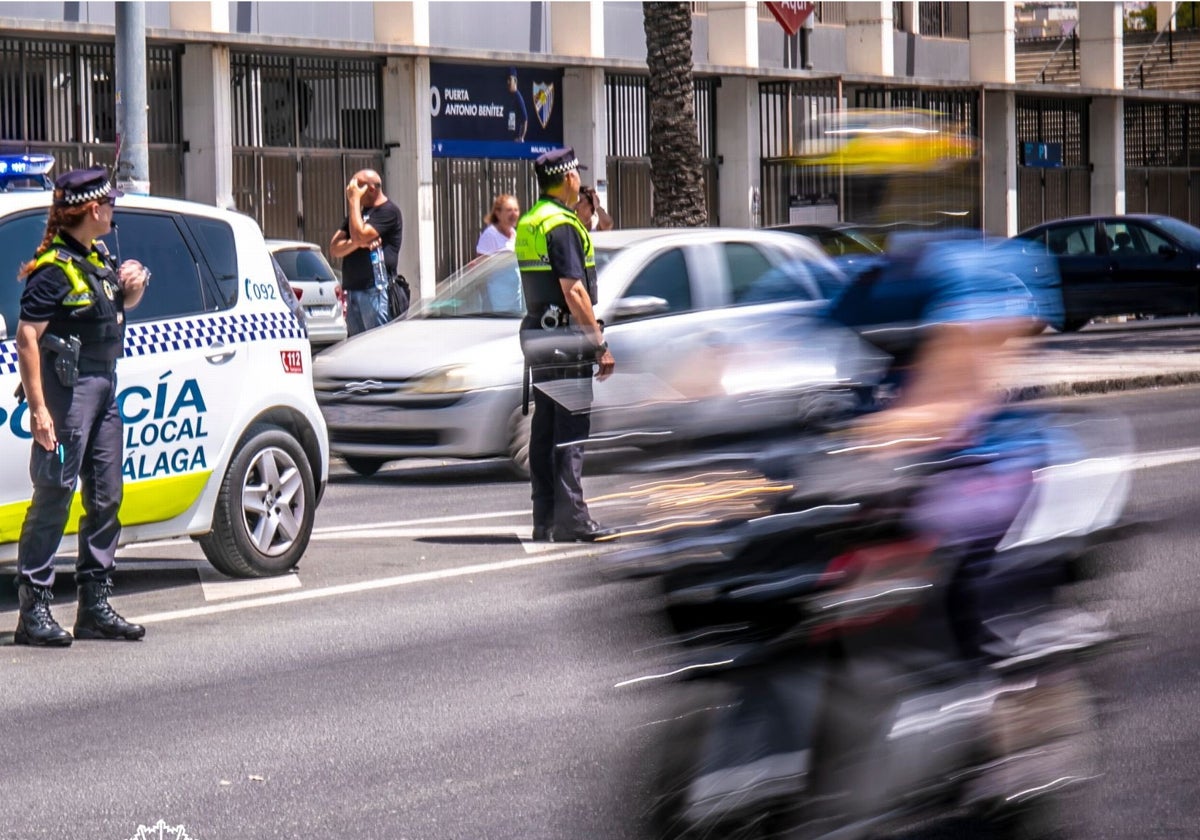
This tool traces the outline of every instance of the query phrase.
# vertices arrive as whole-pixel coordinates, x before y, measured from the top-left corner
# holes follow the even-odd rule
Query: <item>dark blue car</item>
[[[1159,214],[1081,216],[1044,223],[1018,234],[1026,250],[1055,256],[1061,276],[1066,331],[1080,329],[1095,317],[1114,315],[1187,315],[1200,312],[1200,229],[1175,218]]]

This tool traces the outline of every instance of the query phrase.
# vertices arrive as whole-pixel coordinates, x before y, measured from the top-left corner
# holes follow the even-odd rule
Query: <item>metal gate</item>
[[[1018,229],[1022,230],[1048,220],[1089,213],[1091,208],[1089,125],[1089,102],[1085,99],[1058,99],[1018,96],[1016,100],[1016,138],[1019,149],[1025,142],[1061,144],[1061,166],[1050,168],[1019,165],[1017,175]]]
[[[476,256],[475,248],[494,200],[499,194],[510,194],[516,197],[523,213],[538,197],[537,183],[532,160],[433,158],[436,277],[440,280],[464,265]]]
[[[841,175],[827,170],[797,165],[794,158],[803,149],[813,149],[823,142],[823,127],[831,115],[841,110],[842,100],[840,85],[836,79],[791,82],[779,81],[759,83],[760,113],[761,197],[758,223],[764,226],[788,223],[791,206],[832,202],[840,206],[843,187]]]
[[[382,59],[318,58],[303,56],[233,53],[231,57],[233,144],[233,192],[237,207],[256,219],[267,236],[303,240],[326,247],[346,215],[345,186],[352,174],[361,169],[383,170],[382,113]]]
[[[978,145],[972,153],[962,147],[946,145],[946,154],[955,156],[934,171],[861,175],[841,166],[806,167],[796,161],[799,155],[832,153],[841,142],[827,132],[845,106],[895,112],[897,120],[920,120],[924,128],[931,125],[948,136],[979,137],[979,92],[972,90],[844,86],[837,78],[798,82],[765,82],[760,85],[760,123],[762,204],[761,223],[766,226],[788,222],[791,208],[812,205],[836,205],[838,220],[869,226],[901,224],[946,227],[978,227],[982,194]]]
[[[651,226],[653,214],[653,194],[649,153],[649,110],[647,94],[648,80],[646,76],[609,74],[605,78],[608,128],[608,156],[606,160],[608,179],[608,210],[618,228],[637,228]],[[716,89],[721,80],[714,77],[696,77],[694,81],[694,101],[700,150],[703,185],[710,227],[719,225],[718,155],[716,145]]]
[[[1200,223],[1200,105],[1174,102],[1125,101],[1126,211],[1130,213],[1144,212],[1170,215],[1195,225]]]
[[[75,168],[114,164],[116,129],[114,47],[113,43],[0,40],[0,151],[49,153],[55,155],[55,174]],[[174,46],[147,46],[148,151],[151,187],[153,194],[179,198],[184,194],[182,146],[180,138],[179,48]]]

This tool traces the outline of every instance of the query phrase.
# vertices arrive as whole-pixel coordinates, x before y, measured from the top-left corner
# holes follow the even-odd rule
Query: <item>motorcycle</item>
[[[753,453],[726,452],[688,463],[694,475],[642,484],[643,530],[652,540],[608,556],[611,567],[622,578],[653,579],[682,660],[666,673],[639,676],[622,686],[669,680],[687,685],[686,708],[667,726],[652,808],[658,837],[854,838],[884,836],[950,814],[970,814],[1004,837],[1050,836],[1069,793],[1100,772],[1088,733],[1096,726],[1096,703],[1082,664],[1116,638],[1105,616],[1072,601],[1073,584],[1083,577],[1096,550],[1124,535],[1132,436],[1125,421],[1078,412],[1005,409],[993,416],[967,446],[881,458],[835,436],[795,440]]]

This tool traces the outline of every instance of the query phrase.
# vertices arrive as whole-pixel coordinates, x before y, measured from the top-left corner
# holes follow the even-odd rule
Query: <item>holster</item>
[[[79,375],[79,361],[82,344],[77,336],[69,336],[65,339],[49,332],[44,332],[39,342],[39,347],[44,351],[53,355],[53,369],[61,385],[66,388],[73,388],[77,384]]]

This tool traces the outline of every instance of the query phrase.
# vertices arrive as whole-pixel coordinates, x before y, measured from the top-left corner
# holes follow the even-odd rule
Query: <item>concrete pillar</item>
[[[432,297],[435,291],[436,279],[434,235],[433,166],[429,95],[431,83],[429,58],[390,57],[386,63],[383,80],[385,162],[382,174],[385,192],[401,209],[404,228],[398,269],[409,281],[414,300]]]
[[[1091,104],[1090,122],[1090,146],[1093,168],[1091,180],[1091,212],[1095,214],[1121,214],[1125,212],[1126,204],[1124,130],[1123,97],[1094,97]]]
[[[983,211],[982,228],[995,236],[1009,237],[1018,233],[1017,167],[1018,163],[1015,94],[1011,91],[986,91],[983,95],[983,155],[982,159]]]
[[[891,76],[895,75],[893,10],[891,2],[847,2],[845,31],[846,73]]]
[[[1177,27],[1172,17],[1175,13],[1178,3],[1171,0],[1157,0],[1154,4],[1156,11],[1156,26],[1158,31],[1175,30]]]
[[[1079,21],[1078,26],[1080,41],[1080,85],[1086,87],[1119,90],[1123,89],[1123,4],[1119,2],[1086,2],[1077,4]]]
[[[580,162],[589,168],[583,175],[583,183],[593,185],[602,191],[602,202],[606,199],[607,181],[606,165],[608,136],[607,111],[603,68],[567,67],[564,72],[563,91],[564,142],[573,147]]]
[[[718,122],[716,144],[721,156],[719,202],[720,225],[724,227],[755,227],[762,223],[759,214],[761,182],[761,163],[759,129],[759,79],[737,76],[723,78],[717,90],[717,113],[722,116]]]
[[[169,9],[169,25],[171,29],[202,32],[228,33],[230,29],[229,11],[231,3],[221,0],[192,0],[180,1],[168,3]]]
[[[893,22],[900,32],[912,33],[919,34],[919,22],[917,12],[917,2],[914,0],[905,0],[898,4],[900,13],[900,20]]]
[[[759,64],[758,32],[759,28],[757,2],[709,2],[708,7],[708,63],[716,65],[757,68]]]
[[[414,0],[410,2],[381,2],[377,0],[373,5],[374,29],[374,40],[379,43],[408,45],[430,47],[429,0]]]
[[[1015,83],[1015,7],[1011,2],[988,1],[971,3],[969,25],[970,81],[977,82]]]
[[[192,43],[185,46],[180,71],[182,137],[187,146],[184,155],[185,197],[191,200],[233,209],[232,114],[230,56],[228,46]]]
[[[556,55],[593,58],[604,58],[604,17],[602,0],[587,0],[583,2],[567,2],[557,0],[549,3],[550,33],[550,51]]]

